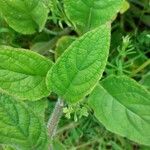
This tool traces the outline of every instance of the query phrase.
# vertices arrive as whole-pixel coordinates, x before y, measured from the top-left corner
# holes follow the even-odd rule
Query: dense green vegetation
[[[5,150],[106,150],[150,150],[150,4],[149,0],[63,0],[0,0],[0,149]]]

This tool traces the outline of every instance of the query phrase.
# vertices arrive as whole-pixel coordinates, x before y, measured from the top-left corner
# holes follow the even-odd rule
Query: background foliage
[[[112,33],[110,53],[106,69],[105,70],[103,78],[104,78],[110,75],[126,75],[133,78],[147,89],[150,90],[150,40],[150,4],[149,0],[128,0],[123,6],[119,14],[116,16],[112,26]],[[37,10],[41,10],[44,12],[42,17],[38,22],[28,22],[28,26],[30,26],[27,31],[23,22],[21,29],[19,27],[17,32],[12,29],[14,24],[19,24],[18,22],[14,22],[12,18],[3,19],[2,14],[0,14],[0,45],[11,46],[17,48],[26,48],[36,52],[45,56],[55,62],[64,51],[77,37],[85,32],[90,28],[98,24],[93,22],[93,25],[88,26],[88,29],[83,30],[83,24],[81,24],[79,20],[70,21],[72,16],[66,16],[62,4],[62,0],[54,0],[50,2],[43,0],[40,6],[36,6],[37,16],[31,16],[36,18],[40,14]],[[82,103],[67,105],[64,109],[64,115],[59,125],[59,128],[56,134],[56,138],[53,143],[54,149],[59,150],[63,149],[74,150],[115,150],[149,150],[150,147],[140,145],[118,135],[112,133],[106,130],[103,125],[99,123],[95,117],[88,111],[89,107],[84,100]],[[56,94],[52,94],[45,100],[46,104],[42,104],[46,109],[44,121],[47,121],[50,114],[55,104],[57,98]],[[26,103],[38,113],[39,104],[33,106],[30,101]],[[17,10],[13,9],[14,12],[20,10],[22,15],[25,10],[19,8],[22,4],[19,3],[16,7]],[[3,7],[5,13],[9,13],[6,7]],[[28,18],[28,15],[19,16],[19,17]],[[41,30],[45,22],[46,22],[46,26]],[[51,62],[48,66],[44,69],[51,67]],[[3,147],[3,149],[12,149],[7,147]],[[48,13],[47,9],[48,9],[52,10]],[[47,8],[42,5],[46,4]],[[48,14],[47,21],[46,20],[46,16]],[[74,25],[74,29],[70,27]],[[26,33],[34,33],[28,35]],[[6,23],[9,22],[10,26]],[[70,1],[66,0],[64,1],[68,2]],[[41,31],[40,33],[35,31]],[[40,73],[44,75],[44,72]],[[47,91],[45,95],[48,95]]]

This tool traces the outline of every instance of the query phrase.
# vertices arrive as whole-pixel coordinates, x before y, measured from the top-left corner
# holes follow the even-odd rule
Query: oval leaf
[[[52,66],[52,62],[51,61],[36,53],[32,52],[28,50],[21,49],[17,49],[10,47],[0,47],[0,90],[6,91],[6,92],[19,98],[22,99],[36,100],[46,96],[51,92],[46,88],[45,78],[48,71],[51,67]]]
[[[66,49],[70,46],[73,41],[75,41],[76,37],[70,36],[64,36],[60,38],[56,44],[55,55],[55,60],[59,59],[57,58],[59,57],[63,54]]]
[[[106,64],[109,51],[110,39],[110,26],[106,25],[98,28],[85,34],[85,35],[73,42],[61,56],[58,60],[54,66],[49,72],[47,76],[47,84],[49,88],[52,86],[53,91],[57,93],[61,97],[69,102],[76,102],[83,98],[88,94],[89,94],[96,84],[102,75],[103,72]]]
[[[43,28],[47,19],[48,11],[43,1],[44,0],[0,0],[0,11],[3,15],[6,21],[9,25],[11,27],[18,32],[25,34],[31,34],[37,31],[41,31]]]
[[[71,22],[77,26],[78,30],[82,32],[83,33],[89,30],[99,26],[106,23],[107,21],[111,21],[114,17],[115,18],[117,12],[121,9],[122,3],[123,0],[75,0],[64,0],[64,6],[67,17],[69,18]]]
[[[92,93],[89,98],[89,103],[90,107],[94,110],[94,113],[98,120],[109,130],[113,132],[128,138],[132,140],[141,144],[150,145],[150,93],[147,91],[140,85],[133,80],[129,78],[122,76],[118,77],[112,76],[102,81],[101,84],[96,87]]]
[[[40,120],[31,109],[30,109],[24,104],[17,101],[13,98],[9,96],[2,94],[0,94],[0,140],[0,144],[7,144],[15,148],[16,148],[16,150],[42,150],[47,150],[48,148],[48,138],[46,133],[46,129],[45,125],[42,124]]]

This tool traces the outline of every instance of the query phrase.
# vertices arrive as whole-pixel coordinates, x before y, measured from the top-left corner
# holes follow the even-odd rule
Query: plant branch
[[[63,112],[63,108],[64,104],[63,99],[62,101],[59,97],[58,100],[55,106],[54,111],[53,111],[51,116],[48,122],[47,126],[48,130],[48,134],[51,140],[54,136],[55,136],[58,124]]]
[[[71,31],[72,31],[70,27],[66,27],[68,28],[65,28],[61,31],[54,31],[47,28],[44,28],[43,31],[47,34],[58,36],[68,35]]]
[[[75,122],[71,122],[71,123],[59,129],[56,133],[57,135],[60,134],[61,134],[65,131],[67,131],[73,128],[75,128],[80,124],[76,122],[75,124]]]

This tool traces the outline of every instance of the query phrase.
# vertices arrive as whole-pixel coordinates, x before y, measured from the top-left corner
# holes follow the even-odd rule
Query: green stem
[[[43,31],[47,34],[58,36],[66,35],[70,33],[71,32],[71,28],[69,27],[66,28],[61,31],[57,32],[58,31],[53,31],[46,28],[43,29]]]
[[[132,77],[136,75],[137,73],[141,71],[145,68],[150,65],[150,61],[149,58],[146,62],[141,65],[138,69],[133,72]]]

